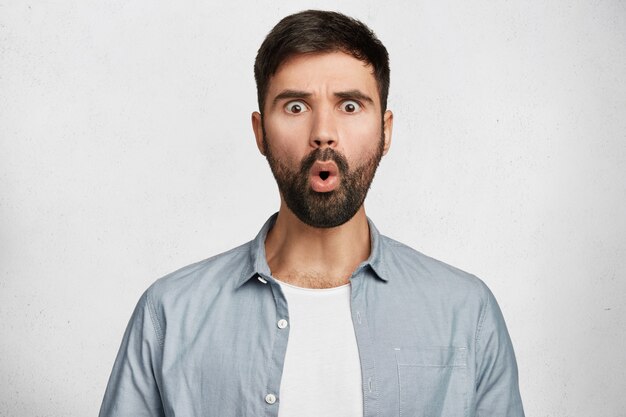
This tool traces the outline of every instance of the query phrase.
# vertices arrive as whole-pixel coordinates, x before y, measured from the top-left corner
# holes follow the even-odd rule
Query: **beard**
[[[384,138],[382,134],[377,147],[366,159],[361,165],[351,168],[345,156],[331,148],[315,149],[301,160],[299,169],[294,169],[282,160],[275,157],[268,142],[265,132],[263,132],[263,138],[265,153],[272,172],[275,178],[280,192],[287,206],[303,223],[316,228],[330,228],[342,225],[351,219],[355,215],[362,205],[372,182],[377,168],[383,155],[384,145]],[[309,183],[309,177],[311,168],[316,161],[332,161],[338,166],[339,185],[330,192],[317,192],[312,189]]]

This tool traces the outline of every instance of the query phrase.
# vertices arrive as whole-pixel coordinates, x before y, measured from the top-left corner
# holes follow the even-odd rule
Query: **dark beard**
[[[351,170],[345,157],[331,148],[315,149],[301,161],[299,170],[293,170],[282,161],[275,158],[264,131],[264,146],[267,159],[280,191],[288,208],[303,222],[310,226],[318,228],[330,228],[342,225],[351,219],[362,205],[372,182],[377,168],[383,154],[384,144],[384,137],[381,136],[377,149],[363,164]],[[333,160],[339,169],[339,185],[332,192],[317,192],[311,189],[309,182],[310,169],[317,160],[322,161]]]

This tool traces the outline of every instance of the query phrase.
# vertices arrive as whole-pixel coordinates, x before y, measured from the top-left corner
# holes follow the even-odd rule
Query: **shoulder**
[[[452,296],[456,294],[478,298],[485,303],[490,296],[490,291],[484,282],[476,276],[470,273],[424,254],[407,245],[386,236],[381,235],[382,253],[387,272],[392,280],[400,280],[404,286],[415,286],[428,289],[430,293],[439,292]]]
[[[188,302],[199,297],[207,298],[222,291],[226,288],[233,288],[239,280],[249,263],[251,241],[240,246],[198,262],[186,266],[164,276],[153,283],[146,291],[147,302],[159,305],[184,302]]]

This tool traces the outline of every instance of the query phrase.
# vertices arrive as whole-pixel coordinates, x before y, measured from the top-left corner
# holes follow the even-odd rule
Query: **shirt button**
[[[265,399],[266,403],[270,404],[274,404],[276,402],[276,398],[275,395],[271,394],[267,394],[265,397]]]
[[[282,319],[277,322],[277,324],[278,328],[282,329],[286,328],[288,324],[287,320]]]

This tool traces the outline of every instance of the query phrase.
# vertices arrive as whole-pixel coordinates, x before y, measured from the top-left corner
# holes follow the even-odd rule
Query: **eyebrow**
[[[351,90],[339,92],[334,93],[335,96],[339,98],[346,99],[354,99],[371,103],[372,104],[374,103],[373,99],[359,90],[353,89],[355,90]]]
[[[287,89],[278,94],[272,101],[274,106],[278,102],[282,100],[288,99],[307,98],[312,96],[312,93],[300,90],[295,90]],[[352,89],[354,90],[349,90],[337,92],[334,93],[334,96],[343,99],[354,99],[371,103],[372,104],[374,103],[373,99],[364,93],[356,89]]]
[[[278,101],[286,99],[307,98],[311,96],[312,94],[308,92],[297,90],[291,90],[287,89],[289,90],[284,90],[276,96],[273,100],[273,105],[276,105]]]

